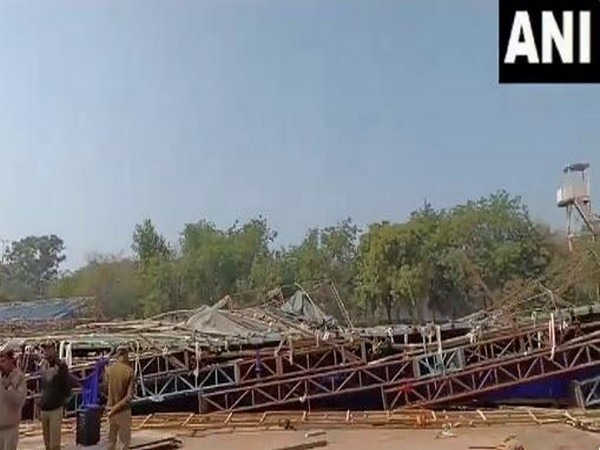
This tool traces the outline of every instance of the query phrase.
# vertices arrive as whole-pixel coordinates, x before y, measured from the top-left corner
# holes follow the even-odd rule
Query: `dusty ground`
[[[509,435],[515,435],[527,450],[598,450],[600,446],[600,435],[591,434],[565,426],[532,427],[517,427],[478,429],[457,429],[453,432],[457,437],[436,438],[437,432],[432,430],[334,430],[328,431],[325,435],[330,444],[323,450],[372,450],[376,449],[387,450],[409,449],[420,450],[468,450],[470,446],[497,446]],[[273,450],[283,446],[306,442],[303,432],[276,431],[276,432],[250,433],[212,436],[186,441],[185,450],[207,449],[248,450]]]
[[[507,436],[515,435],[527,450],[598,450],[600,446],[600,434],[592,434],[561,425],[545,425],[547,426],[475,428],[458,428],[453,431],[456,437],[435,438],[439,431],[431,430],[332,430],[326,431],[325,438],[330,444],[324,450],[393,450],[403,449],[426,450],[469,450],[470,447],[499,445]],[[185,442],[184,450],[274,450],[285,446],[308,442],[303,431],[274,431],[272,432],[254,432],[214,435],[198,438],[183,438]],[[19,450],[31,450],[43,448],[42,440],[38,437],[22,439],[19,446]],[[169,433],[141,432],[134,435],[134,443],[152,437],[164,436]],[[71,438],[67,438],[63,450],[75,449]],[[88,450],[105,449],[105,444],[87,448]],[[310,440],[322,439],[318,437]]]

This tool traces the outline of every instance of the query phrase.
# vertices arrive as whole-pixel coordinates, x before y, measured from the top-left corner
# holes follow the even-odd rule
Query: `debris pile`
[[[329,410],[333,404],[358,409],[389,410],[422,408],[437,409],[462,406],[473,408],[519,400],[524,404],[545,401],[568,403],[574,397],[578,407],[588,407],[600,401],[600,336],[600,305],[549,311],[527,316],[511,316],[510,321],[502,314],[488,311],[449,323],[365,328],[345,327],[323,312],[305,291],[300,290],[288,299],[248,308],[234,308],[229,296],[214,305],[188,311],[176,311],[145,320],[113,322],[80,321],[70,329],[58,326],[52,331],[15,333],[2,344],[14,346],[20,356],[19,364],[28,374],[31,403],[38,388],[37,367],[40,357],[37,345],[50,338],[60,343],[60,355],[86,386],[70,407],[71,412],[77,409],[95,388],[104,366],[117,346],[128,345],[133,356],[137,385],[134,408],[137,413],[165,410],[181,410],[182,401],[200,413],[265,411],[270,409]],[[21,317],[10,314],[6,305],[2,317]]]

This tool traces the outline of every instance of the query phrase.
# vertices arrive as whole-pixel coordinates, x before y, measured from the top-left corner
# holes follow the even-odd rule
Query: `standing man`
[[[52,343],[47,343],[43,345],[44,359],[41,364],[41,396],[38,403],[39,408],[45,447],[46,450],[61,450],[61,428],[64,412],[64,407],[71,397],[75,381],[71,376],[68,368],[66,364],[57,357],[56,346]]]
[[[109,424],[109,450],[116,450],[117,436],[123,445],[123,450],[128,450],[130,446],[131,436],[131,424],[132,420],[131,411],[131,403],[134,393],[134,373],[129,361],[128,351],[126,347],[120,347],[117,351],[117,361],[107,367],[105,375],[104,386],[107,393],[107,400]]]
[[[25,376],[17,366],[13,350],[8,349],[4,349],[0,351],[0,450],[17,450],[19,437],[19,426],[21,421],[22,409],[25,402],[27,390]]]

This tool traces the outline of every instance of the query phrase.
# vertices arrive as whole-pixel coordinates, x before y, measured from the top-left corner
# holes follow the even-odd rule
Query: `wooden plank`
[[[282,447],[280,447],[274,450],[311,450],[309,449],[324,447],[328,445],[328,442],[325,440],[321,440],[317,441],[309,442],[298,444]]]

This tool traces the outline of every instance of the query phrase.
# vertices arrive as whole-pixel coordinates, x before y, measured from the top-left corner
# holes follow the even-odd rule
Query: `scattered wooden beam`
[[[278,448],[274,450],[309,450],[315,448],[319,448],[327,446],[328,442],[325,440],[321,440],[317,441],[309,442],[298,444],[282,447]]]
[[[256,431],[295,429],[310,431],[336,429],[365,429],[376,428],[399,429],[430,429],[439,430],[450,426],[454,427],[537,426],[561,423],[587,429],[597,429],[600,425],[600,410],[560,410],[537,408],[509,408],[511,409],[454,411],[390,411],[351,412],[352,420],[348,420],[348,411],[328,412],[282,411],[253,414],[249,413],[234,413],[207,415],[184,413],[157,413],[133,418],[132,429],[136,431],[143,430],[162,430],[186,434],[197,434],[224,433],[243,430]],[[23,423],[20,432],[22,437],[41,435],[41,427],[39,422]],[[75,420],[68,419],[63,422],[62,433],[72,435],[75,431]],[[106,431],[107,425],[105,420],[102,425],[102,431]]]

